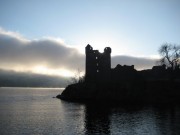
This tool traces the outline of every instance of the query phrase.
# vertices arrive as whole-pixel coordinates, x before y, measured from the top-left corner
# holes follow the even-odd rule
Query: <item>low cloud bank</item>
[[[79,69],[84,72],[85,60],[85,56],[79,52],[77,48],[70,47],[61,40],[58,40],[54,38],[45,38],[34,40],[30,40],[25,38],[19,34],[14,32],[8,31],[5,30],[1,28],[0,31],[0,68],[3,69],[13,70],[24,71],[29,71],[31,72],[33,67],[40,66],[44,66],[50,69],[64,69],[72,71]],[[151,68],[155,64],[156,59],[140,58],[128,56],[113,56],[112,59],[112,67],[114,67],[118,64],[124,65],[135,65],[136,70],[137,69],[142,69]]]
[[[71,79],[66,77],[55,76],[51,76],[38,74],[29,73],[17,72],[6,70],[1,70],[0,68],[0,87],[58,87],[63,88],[67,86],[71,81]]]
[[[68,47],[65,43],[62,42],[53,38],[45,38],[37,40],[30,40],[26,39],[19,35],[14,33],[8,33],[5,31],[1,29],[0,32],[0,68],[15,68],[19,67],[22,68],[26,68],[28,69],[35,66],[41,65],[45,66],[49,68],[56,69],[62,68],[71,70],[79,68],[82,68],[84,65],[84,56],[78,52],[79,51],[75,48]]]
[[[112,67],[114,67],[118,64],[125,65],[134,65],[137,70],[149,69],[156,64],[157,59],[142,58],[138,57],[126,56],[116,56],[112,57]]]

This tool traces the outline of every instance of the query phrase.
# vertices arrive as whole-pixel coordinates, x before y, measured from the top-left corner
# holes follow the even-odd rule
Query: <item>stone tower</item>
[[[111,49],[112,48],[108,47],[105,48],[103,53],[101,53],[97,50],[93,50],[93,48],[88,44],[85,49],[86,53],[86,73],[85,78],[86,82],[105,82],[109,81],[111,72]]]

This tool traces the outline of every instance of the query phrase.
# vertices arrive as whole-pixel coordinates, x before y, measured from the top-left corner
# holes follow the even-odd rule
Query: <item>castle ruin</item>
[[[128,77],[129,76],[133,77],[136,70],[134,69],[134,65],[130,66],[125,66],[127,65],[122,66],[118,64],[115,68],[111,69],[111,49],[112,48],[108,47],[105,48],[103,53],[101,53],[97,50],[93,50],[92,46],[91,46],[88,44],[85,49],[86,53],[86,73],[85,78],[86,82],[93,82],[104,83],[112,81],[117,82],[117,80],[121,80],[122,76],[123,78],[123,79]]]
[[[104,82],[109,81],[111,72],[111,49],[112,48],[108,47],[105,48],[103,53],[101,53],[97,50],[93,50],[93,48],[88,44],[85,49],[86,51],[86,78],[85,78],[87,82],[98,82],[102,81]]]
[[[126,102],[135,103],[133,102],[142,103],[140,102],[149,103],[156,103],[175,102],[179,101],[180,91],[179,93],[180,85],[180,69],[173,70],[167,69],[165,65],[159,66],[155,66],[151,69],[144,70],[138,71],[134,69],[134,65],[129,66],[125,65],[123,66],[119,64],[114,68],[111,68],[111,48],[107,46],[102,54],[98,50],[94,50],[90,45],[87,45],[85,49],[86,53],[86,68],[85,81],[69,85],[66,88],[59,97],[60,98],[65,100],[78,101],[89,101],[87,100],[94,101],[114,101],[119,103]]]

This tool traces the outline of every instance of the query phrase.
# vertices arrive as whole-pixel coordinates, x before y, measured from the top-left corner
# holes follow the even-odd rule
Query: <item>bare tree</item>
[[[71,81],[69,82],[70,84],[83,83],[84,81],[84,75],[82,75],[82,71],[81,71],[78,69],[74,74],[74,75],[75,76],[71,77]]]
[[[159,49],[159,54],[163,57],[160,59],[160,63],[163,64],[167,65],[166,66],[171,68],[174,69],[179,68],[180,66],[180,46],[176,45],[168,44],[170,43],[166,43],[162,45]]]

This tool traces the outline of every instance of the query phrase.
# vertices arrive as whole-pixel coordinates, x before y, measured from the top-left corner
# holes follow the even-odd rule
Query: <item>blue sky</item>
[[[109,46],[112,48],[112,55],[124,55],[138,57],[151,57],[159,54],[157,51],[160,45],[166,42],[180,44],[180,0],[0,0],[0,26],[3,30],[18,33],[28,40],[40,39],[43,37],[52,37],[61,39],[68,45],[73,47],[77,46],[83,53],[85,45],[90,44],[96,49],[102,50],[104,47]]]

